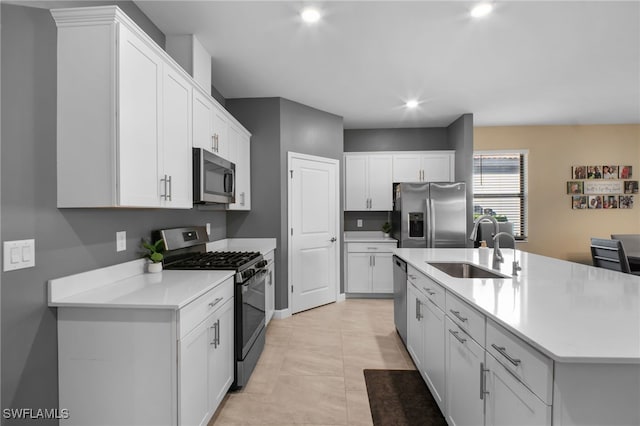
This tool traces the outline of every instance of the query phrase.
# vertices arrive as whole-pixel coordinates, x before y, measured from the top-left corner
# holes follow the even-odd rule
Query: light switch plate
[[[209,236],[211,233],[211,227],[210,223],[206,223],[206,231]]]
[[[117,232],[116,233],[116,251],[118,252],[127,250],[126,249],[126,231],[119,231]]]
[[[31,267],[35,266],[35,239],[29,239],[27,240],[5,241],[3,245],[4,261],[4,271],[9,271]]]
[[[359,227],[359,228],[363,226],[363,220],[361,219],[357,219],[357,227]]]

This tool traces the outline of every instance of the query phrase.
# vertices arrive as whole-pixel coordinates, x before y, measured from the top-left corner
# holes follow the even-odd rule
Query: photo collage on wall
[[[571,172],[571,180],[567,182],[567,194],[571,195],[572,209],[628,209],[633,208],[635,197],[639,190],[639,180],[633,180],[632,166],[626,165],[593,165],[591,166],[573,166]]]

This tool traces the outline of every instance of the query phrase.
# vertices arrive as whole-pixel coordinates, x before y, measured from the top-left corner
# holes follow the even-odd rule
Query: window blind
[[[484,214],[491,214],[499,221],[513,222],[514,234],[518,239],[526,239],[526,190],[525,186],[526,160],[525,153],[505,153],[474,154],[473,167],[474,217]]]

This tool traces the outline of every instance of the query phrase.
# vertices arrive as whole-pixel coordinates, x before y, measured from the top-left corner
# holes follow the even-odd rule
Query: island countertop
[[[435,261],[468,262],[490,269],[491,256],[481,261],[479,249],[405,249],[399,248],[392,251],[408,263],[443,286],[448,291],[462,298],[488,317],[506,328],[551,358],[559,362],[640,364],[640,277],[585,265],[518,251],[516,257],[522,268],[517,277],[511,277],[512,249],[501,249],[505,259],[499,272],[511,278],[497,279],[464,279],[452,277],[428,264]]]

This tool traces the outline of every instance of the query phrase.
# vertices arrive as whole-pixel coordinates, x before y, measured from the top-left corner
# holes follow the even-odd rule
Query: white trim
[[[346,293],[339,293],[337,298],[337,302],[344,302],[346,299]]]
[[[426,150],[404,151],[389,151],[386,150],[382,151],[344,151],[343,156],[350,155],[348,156],[357,155],[402,155],[425,154],[447,154],[456,153],[456,150]]]
[[[273,315],[272,320],[279,320],[287,318],[291,316],[291,312],[289,308],[284,308],[286,309],[279,310],[275,310]]]
[[[287,167],[286,171],[287,177],[287,226],[285,231],[287,234],[287,268],[288,272],[287,293],[287,310],[291,313],[291,291],[292,265],[291,234],[289,231],[292,218],[292,186],[290,185],[289,172],[291,169],[291,163],[294,158],[329,164],[336,167],[335,199],[336,205],[336,242],[337,246],[336,255],[336,271],[335,275],[336,287],[336,301],[338,301],[338,295],[340,295],[340,247],[342,247],[342,236],[340,230],[340,218],[341,214],[340,203],[340,160],[312,155],[287,151]]]

